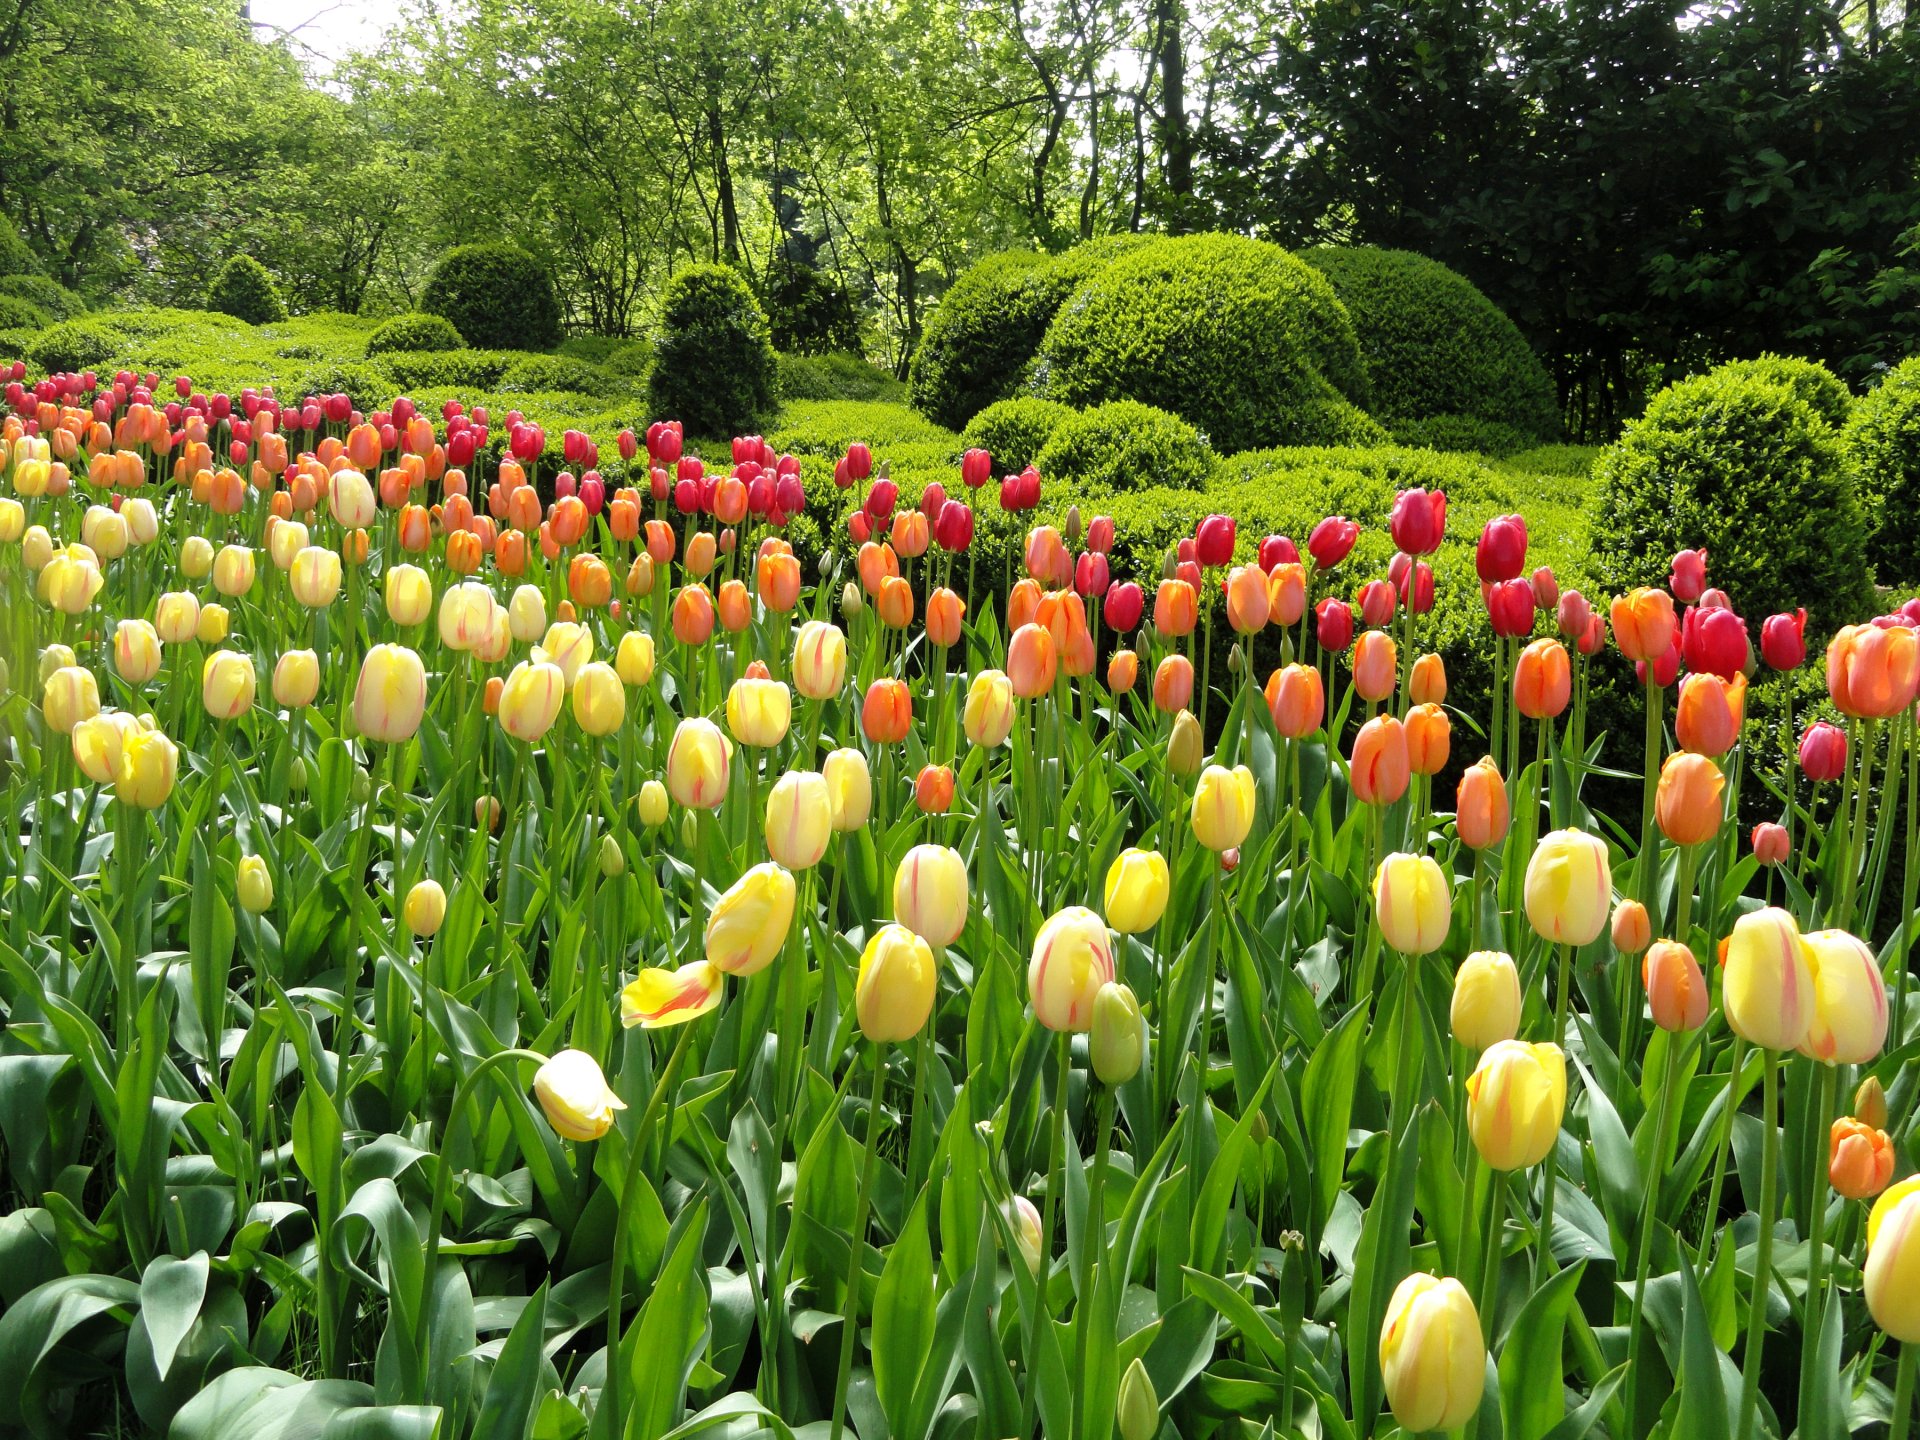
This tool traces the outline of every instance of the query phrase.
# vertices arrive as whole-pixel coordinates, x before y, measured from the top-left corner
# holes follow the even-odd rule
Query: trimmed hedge
[[[382,322],[368,339],[365,352],[369,357],[389,352],[424,352],[466,349],[466,342],[453,322],[441,315],[415,311],[394,316]]]
[[[1221,450],[1314,442],[1330,434],[1350,435],[1357,424],[1348,413],[1368,392],[1353,324],[1321,273],[1271,244],[1230,235],[1198,235],[1156,240],[1116,259],[1083,283],[1049,326],[1035,362],[1035,387],[1048,397],[1081,407],[1118,399],[1137,399],[1183,416]]]
[[[287,319],[287,309],[266,267],[251,255],[241,254],[229,258],[210,284],[207,295],[207,308],[257,326]]]
[[[391,373],[374,360],[325,362],[310,368],[298,375],[281,396],[287,400],[299,400],[309,395],[348,394],[358,410],[371,411],[394,397],[400,388]]]
[[[1765,381],[1788,387],[1823,420],[1838,431],[1847,423],[1855,399],[1843,380],[1819,362],[1797,357],[1768,353],[1752,359],[1732,361],[1718,366],[1714,372]]]
[[[677,271],[664,288],[653,343],[655,362],[647,387],[650,405],[660,418],[680,419],[689,435],[728,436],[750,430],[773,414],[777,405],[777,364],[766,317],[745,280],[728,266],[703,263]]]
[[[609,373],[628,377],[638,384],[645,380],[653,365],[651,344],[646,339],[582,335],[569,337],[558,346],[557,353],[580,358]]]
[[[561,306],[550,276],[538,260],[515,246],[497,241],[459,246],[447,252],[436,264],[422,293],[419,309],[449,319],[467,344],[479,348],[549,350],[561,339]]]
[[[439,351],[407,351],[387,352],[379,357],[380,369],[393,376],[398,385],[410,388],[441,388],[491,391],[498,388],[509,367],[526,352],[466,349]]]
[[[1856,402],[1842,435],[1843,451],[1859,492],[1867,530],[1867,553],[1880,583],[1890,585],[1920,581],[1920,525],[1914,518],[1920,511],[1920,356],[1909,358],[1885,374],[1879,385]]]
[[[43,329],[30,343],[26,358],[32,367],[46,373],[69,372],[102,367],[125,352],[130,342],[130,335],[121,327],[98,318],[87,318],[59,323]]]
[[[0,297],[11,297],[28,302],[47,314],[54,321],[63,321],[86,313],[87,307],[81,297],[49,278],[36,274],[0,274]]]
[[[1035,461],[1057,428],[1077,413],[1068,405],[1035,397],[1022,396],[996,402],[974,416],[961,435],[963,448],[981,448],[990,452],[996,474],[1016,473]]]
[[[501,376],[497,387],[502,393],[519,394],[571,391],[610,398],[632,394],[634,388],[630,380],[610,374],[582,359],[572,356],[532,354],[514,360]]]
[[[1679,383],[1660,393],[1596,463],[1595,559],[1609,591],[1664,582],[1671,557],[1680,548],[1704,545],[1710,554],[1710,578],[1751,621],[1804,603],[1821,631],[1870,612],[1872,597],[1862,510],[1836,434],[1792,387],[1732,367]]]
[[[786,400],[881,400],[895,403],[905,401],[906,387],[895,376],[859,356],[844,352],[830,352],[818,355],[777,354],[780,395]]]
[[[1124,492],[1158,486],[1198,490],[1205,489],[1215,456],[1196,430],[1176,415],[1136,401],[1115,401],[1063,418],[1033,461],[1044,477],[1062,479],[1082,488]]]
[[[7,294],[0,294],[0,329],[40,330],[53,321],[48,312],[24,298]]]
[[[902,450],[909,447],[940,457],[937,463],[957,467],[962,446],[960,437],[896,403],[857,401],[812,401],[790,403],[784,407],[777,426],[766,434],[776,450],[833,461],[841,457],[852,442],[861,441],[870,445],[877,463],[901,464]]]
[[[1402,439],[1443,448],[1500,453],[1559,435],[1559,408],[1555,385],[1515,324],[1467,279],[1438,261],[1407,251],[1364,246],[1317,246],[1301,252],[1298,257],[1325,275],[1350,314],[1372,387],[1372,410]],[[1484,422],[1490,429],[1476,430],[1473,422]]]

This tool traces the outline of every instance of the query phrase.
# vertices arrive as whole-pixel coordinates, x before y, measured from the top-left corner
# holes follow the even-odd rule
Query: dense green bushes
[[[207,295],[207,308],[256,325],[267,324],[286,319],[287,309],[266,267],[250,255],[240,254],[228,259],[210,284]]]
[[[405,389],[425,387],[490,391],[498,387],[509,366],[513,364],[522,352],[466,349],[440,351],[398,351],[381,354],[378,358],[380,368],[393,376],[396,383]]]
[[[570,356],[533,354],[514,359],[502,374],[497,387],[502,393],[523,394],[559,391],[571,391],[610,398],[632,394],[634,387],[627,378],[610,374],[579,358]]]
[[[1879,582],[1886,585],[1920,581],[1920,472],[1920,358],[1911,357],[1889,371],[1878,386],[1855,403],[1842,435],[1843,449],[1858,488],[1868,533],[1867,552]]]
[[[1070,406],[1026,395],[996,402],[981,411],[968,423],[962,435],[963,447],[985,449],[991,453],[996,473],[1017,472],[1036,459],[1057,427],[1077,413]]]
[[[51,279],[37,274],[0,274],[0,297],[11,297],[26,301],[56,321],[74,318],[86,312],[87,306],[80,297]]]
[[[561,307],[550,276],[536,259],[510,244],[490,242],[460,246],[446,253],[436,265],[421,296],[420,309],[449,319],[468,344],[482,348],[541,350],[552,348],[561,338]]]
[[[130,337],[123,328],[96,317],[61,322],[47,327],[31,340],[26,358],[32,367],[47,373],[81,370],[106,364],[126,351]]]
[[[1867,614],[1872,602],[1862,511],[1835,432],[1792,387],[1735,365],[1672,386],[1655,397],[1642,417],[1598,460],[1594,532],[1599,572],[1609,591],[1664,581],[1671,556],[1682,547],[1706,546],[1713,580],[1750,619],[1805,604],[1820,629]]]
[[[689,435],[724,436],[748,431],[772,416],[777,402],[777,364],[765,316],[744,279],[725,265],[695,265],[677,272],[665,286],[653,340],[655,360],[648,387],[649,403],[657,416],[681,420]]]
[[[905,386],[894,376],[857,355],[845,352],[831,352],[814,355],[795,355],[782,352],[777,355],[779,391],[783,400],[876,400],[901,403],[905,398]]]
[[[51,322],[52,318],[47,312],[28,300],[14,295],[0,294],[0,329],[16,330],[35,330],[43,328]]]
[[[1273,444],[1312,443],[1331,433],[1345,437],[1355,428],[1348,412],[1367,397],[1367,384],[1352,324],[1324,276],[1272,244],[1226,235],[1201,235],[1158,240],[1125,254],[1084,281],[1048,328],[1035,363],[1035,387],[1047,396],[1079,407],[1117,399],[1136,399],[1180,414],[1223,452]]]
[[[1204,490],[1215,456],[1193,427],[1177,416],[1138,401],[1112,401],[1062,419],[1033,461],[1044,477],[1061,479],[1079,487],[1120,492],[1159,486]]]
[[[1719,373],[1760,380],[1784,386],[1791,390],[1823,420],[1837,431],[1846,424],[1854,400],[1845,383],[1822,363],[1798,357],[1768,353],[1752,359],[1732,361],[1716,368]]]
[[[454,351],[466,348],[467,343],[454,323],[442,315],[414,311],[396,315],[382,322],[367,340],[366,355],[373,356],[388,352]]]
[[[0,273],[11,275],[38,275],[43,273],[43,265],[10,220],[0,215]]]
[[[1453,452],[1473,452],[1493,457],[1506,457],[1535,446],[1539,435],[1510,424],[1463,415],[1443,415],[1417,419],[1395,419],[1390,423],[1393,440],[1402,445]]]
[[[1512,321],[1463,276],[1439,262],[1411,252],[1370,247],[1320,246],[1301,252],[1300,258],[1325,275],[1350,315],[1372,387],[1371,410],[1399,436],[1452,449],[1504,450],[1525,448],[1513,439],[1553,439],[1559,432],[1557,395],[1552,380]],[[1493,430],[1475,433],[1472,421],[1486,422]],[[1408,422],[1429,422],[1424,431]]]
[[[373,360],[323,362],[299,373],[283,398],[297,400],[309,395],[348,394],[358,409],[369,411],[391,399],[399,387],[384,366]]]

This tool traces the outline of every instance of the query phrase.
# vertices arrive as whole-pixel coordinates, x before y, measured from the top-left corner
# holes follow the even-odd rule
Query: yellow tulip
[[[145,810],[157,809],[165,803],[173,790],[177,774],[178,749],[169,738],[156,730],[140,726],[129,731],[123,736],[119,771],[114,780],[116,798],[121,802]]]
[[[1146,1036],[1141,1008],[1132,990],[1122,982],[1108,982],[1096,992],[1089,1038],[1089,1059],[1095,1074],[1107,1086],[1124,1085],[1138,1073],[1143,1062]]]
[[[270,518],[267,536],[267,547],[269,555],[276,568],[283,572],[290,571],[297,555],[311,544],[310,530],[302,521]]]
[[[540,740],[554,724],[566,695],[566,681],[559,667],[547,661],[529,660],[517,664],[504,681],[497,717],[503,731],[513,738],[531,743]]]
[[[54,553],[39,573],[37,584],[38,592],[52,608],[69,615],[78,615],[87,610],[105,582],[93,553],[84,545],[69,545]]]
[[[400,627],[411,627],[423,624],[432,610],[433,593],[431,580],[425,571],[411,564],[401,563],[388,568],[384,578],[384,600],[390,620]]]
[[[223,650],[208,654],[203,665],[203,704],[208,714],[217,720],[233,720],[246,713],[252,706],[255,698],[256,678],[251,655]]]
[[[641,687],[650,683],[655,669],[655,649],[652,635],[638,630],[625,633],[617,647],[614,665],[620,680],[628,686]]]
[[[1874,1204],[1869,1217],[1864,1287],[1868,1308],[1876,1323],[1893,1339],[1908,1344],[1920,1344],[1920,1176],[1912,1177],[1886,1189]]]
[[[1184,778],[1199,772],[1204,759],[1204,737],[1197,721],[1190,711],[1183,709],[1175,716],[1168,743],[1167,755],[1168,765],[1173,773]]]
[[[1724,1009],[1731,1029],[1754,1045],[1776,1051],[1795,1050],[1807,1041],[1814,1017],[1813,978],[1807,946],[1792,915],[1784,909],[1769,907],[1741,915],[1735,922],[1728,943],[1722,983]]]
[[[578,1141],[598,1140],[612,1127],[615,1112],[628,1108],[610,1088],[598,1063],[586,1052],[568,1048],[552,1056],[537,1069],[533,1084],[535,1094],[552,1128],[562,1137]]]
[[[210,602],[199,607],[195,637],[202,645],[217,645],[225,640],[229,632],[229,612],[225,606]]]
[[[1105,878],[1103,901],[1107,924],[1122,934],[1142,933],[1156,925],[1164,913],[1170,896],[1170,876],[1165,858],[1157,851],[1128,848],[1115,859]]]
[[[437,933],[444,921],[447,909],[447,896],[443,887],[435,880],[427,878],[416,882],[409,890],[402,905],[402,919],[408,931],[417,938],[429,938]]]
[[[707,960],[729,975],[749,976],[767,967],[779,953],[791,929],[797,888],[791,874],[773,862],[764,862],[751,868],[715,901],[705,928],[704,945]]]
[[[536,585],[522,584],[510,595],[506,608],[509,630],[515,642],[530,644],[544,636],[548,627],[548,618],[544,594]]]
[[[254,553],[249,547],[229,543],[221,549],[215,558],[212,573],[216,590],[231,598],[243,596],[250,591],[255,581],[256,565]]]
[[[603,737],[611,735],[619,729],[625,718],[625,691],[615,670],[603,662],[590,662],[582,667],[572,687],[571,695],[574,717],[581,730],[590,736]]]
[[[70,733],[71,748],[76,764],[82,773],[95,784],[103,785],[112,782],[122,769],[124,738],[139,725],[136,717],[125,712],[102,711],[76,722]]]
[[[832,807],[827,781],[821,773],[809,771],[789,771],[776,782],[767,796],[764,831],[769,856],[788,870],[806,870],[820,862],[832,831]]]
[[[37,671],[39,680],[43,688],[54,672],[62,668],[77,666],[78,662],[74,651],[70,646],[56,642],[47,646],[40,652]]]
[[[572,685],[583,667],[593,658],[594,644],[591,632],[583,625],[575,622],[563,621],[549,626],[541,646],[549,662],[560,667],[568,687]]]
[[[1479,951],[1470,953],[1457,970],[1450,1010],[1450,1027],[1455,1040],[1472,1050],[1484,1050],[1497,1043],[1516,1037],[1522,1010],[1521,986],[1513,959],[1501,952]]]
[[[346,530],[358,530],[370,528],[377,515],[377,502],[372,486],[365,475],[354,469],[341,469],[331,476],[328,487],[329,510],[336,522]]]
[[[674,969],[644,968],[620,993],[622,1026],[658,1029],[689,1022],[717,1008],[724,992],[725,974],[704,959]]]
[[[301,709],[312,703],[317,694],[320,680],[319,662],[316,653],[310,650],[292,650],[282,654],[277,661],[272,676],[272,693],[276,704],[288,710]]]
[[[1255,779],[1250,769],[1242,764],[1231,770],[1211,764],[1200,775],[1191,808],[1191,823],[1194,835],[1204,847],[1217,853],[1238,847],[1250,833],[1255,815]]]
[[[937,948],[951,945],[965,927],[969,902],[967,866],[958,852],[948,847],[923,843],[908,850],[894,876],[893,899],[894,919]]]
[[[309,546],[296,553],[289,577],[290,591],[297,602],[309,609],[321,609],[331,604],[341,589],[343,570],[341,558],[337,551],[317,546]]]
[[[1813,985],[1813,1009],[1807,1037],[1800,1047],[1802,1053],[1829,1064],[1869,1064],[1879,1056],[1886,1040],[1890,1015],[1884,981],[1872,951],[1859,939],[1839,929],[1807,933],[1803,938]]]
[[[1373,886],[1377,920],[1387,946],[1407,956],[1431,954],[1445,942],[1450,925],[1450,888],[1444,872],[1431,857],[1396,853],[1388,855],[1377,868]]]
[[[26,527],[25,509],[19,501],[10,497],[0,498],[0,543],[16,543],[22,538]]]
[[[156,605],[154,626],[159,639],[167,644],[182,644],[193,640],[197,637],[200,615],[200,604],[191,592],[167,592],[160,596]]]
[[[1565,1055],[1557,1045],[1501,1040],[1487,1048],[1466,1083],[1469,1131],[1481,1158],[1493,1169],[1508,1171],[1537,1165],[1551,1152],[1561,1129],[1566,1097]]]
[[[871,774],[864,753],[856,748],[842,748],[829,753],[823,764],[823,776],[828,787],[832,828],[838,832],[850,832],[864,827],[870,817],[872,802],[872,785]]]
[[[691,809],[716,808],[725,800],[730,772],[729,746],[717,725],[702,717],[691,717],[680,722],[669,745],[666,764],[666,784],[674,800]]]
[[[47,678],[43,687],[42,704],[43,716],[52,729],[63,734],[70,734],[78,723],[97,715],[101,709],[97,682],[91,671],[71,664],[55,669]]]
[[[204,579],[212,572],[215,554],[211,542],[204,536],[196,534],[188,537],[181,547],[179,559],[179,569],[183,577],[192,580]]]
[[[1524,906],[1535,932],[1551,942],[1582,946],[1593,941],[1610,922],[1612,896],[1610,867],[1605,844],[1598,837],[1579,830],[1562,829],[1543,836],[1528,862],[1524,885]]]
[[[475,651],[486,639],[493,622],[496,603],[491,592],[482,583],[470,581],[449,587],[442,595],[437,614],[438,637],[446,648],[462,653]]]
[[[1115,979],[1111,940],[1103,920],[1091,910],[1073,905],[1056,913],[1043,924],[1033,944],[1028,974],[1030,996],[1039,1022],[1053,1031],[1087,1032],[1092,1026],[1096,999],[1102,987]]]
[[[141,619],[128,619],[119,621],[114,631],[113,654],[116,673],[129,684],[140,685],[152,680],[160,668],[162,655],[160,638],[153,624]]]
[[[355,725],[363,739],[401,744],[413,738],[422,722],[427,695],[427,683],[420,655],[406,647],[393,644],[374,645],[363,658],[352,704]]]
[[[248,913],[257,915],[263,913],[272,906],[274,898],[273,881],[264,861],[258,855],[246,855],[239,861],[236,878],[236,897],[241,908]]]
[[[830,622],[815,620],[801,624],[795,639],[792,668],[794,686],[803,697],[816,700],[830,699],[839,694],[846,682],[848,663],[846,639],[840,628]]]
[[[963,709],[963,730],[970,744],[988,748],[997,747],[1007,741],[1016,718],[1015,697],[1009,677],[1002,670],[990,669],[978,673],[970,684]]]
[[[937,989],[937,973],[933,953],[926,940],[903,925],[891,924],[879,928],[867,942],[859,964],[855,986],[855,1012],[863,1034],[875,1044],[898,1043],[918,1034],[931,1012]]]
[[[138,546],[150,545],[157,537],[159,524],[158,514],[152,502],[143,497],[124,499],[119,514],[125,522],[131,543]]]
[[[665,822],[668,814],[669,797],[666,788],[657,780],[648,780],[642,784],[636,800],[636,810],[641,823],[648,828],[656,828]]]
[[[22,562],[26,570],[36,575],[51,561],[54,551],[51,535],[44,526],[36,524],[28,527],[22,535]]]
[[[511,650],[512,638],[505,609],[495,603],[488,613],[481,635],[471,648],[471,653],[484,664],[499,664],[506,660]]]
[[[1447,1431],[1462,1427],[1478,1412],[1483,1395],[1486,1354],[1479,1317],[1467,1290],[1456,1280],[1418,1272],[1403,1279],[1389,1301],[1379,1343],[1381,1371],[1388,1404],[1403,1430],[1410,1434]]]
[[[757,748],[769,748],[779,743],[786,735],[790,724],[791,696],[784,682],[767,679],[743,678],[734,682],[729,691],[726,707],[728,728],[736,742]]]
[[[111,561],[124,555],[130,542],[130,532],[126,521],[119,513],[106,506],[92,505],[82,516],[81,539],[102,560]]]

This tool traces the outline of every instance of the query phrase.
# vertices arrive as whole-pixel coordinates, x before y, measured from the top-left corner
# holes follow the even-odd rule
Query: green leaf
[[[1678,1377],[1680,1396],[1674,1434],[1690,1440],[1726,1440],[1729,1433],[1727,1396],[1721,1364],[1723,1357],[1713,1341],[1708,1315],[1690,1262],[1683,1252],[1680,1257],[1680,1274],[1683,1290],[1683,1309],[1681,1355]]]
[[[161,1256],[150,1262],[140,1281],[140,1302],[143,1319],[151,1341],[154,1361],[158,1376],[165,1381],[179,1347],[199,1314],[206,1295],[209,1266],[208,1253],[201,1251],[184,1260]]]
[[[1365,1033],[1364,1003],[1357,1003],[1335,1024],[1308,1061],[1301,1090],[1304,1119],[1311,1150],[1313,1189],[1313,1212],[1317,1230],[1325,1227],[1344,1175],[1351,1115]]]
[[[46,1392],[56,1384],[58,1366],[52,1363],[56,1350],[88,1323],[104,1315],[118,1313],[123,1320],[139,1302],[139,1288],[131,1281],[113,1276],[92,1274],[62,1277],[35,1288],[0,1316],[0,1425],[23,1425],[37,1436],[58,1436],[62,1431],[46,1410]]]
[[[1554,1274],[1536,1290],[1516,1317],[1499,1360],[1505,1434],[1513,1440],[1540,1440],[1557,1426],[1565,1414],[1562,1349],[1565,1321],[1585,1266],[1584,1262]]]
[[[523,1440],[542,1394],[548,1387],[544,1383],[547,1367],[544,1352],[548,1289],[544,1282],[524,1306],[493,1366],[479,1414],[470,1433],[472,1440]]]
[[[637,1323],[622,1342],[627,1353],[621,1360],[634,1380],[626,1435],[648,1437],[664,1434],[678,1423],[690,1375],[707,1338],[709,1301],[701,1268],[701,1248],[707,1231],[707,1202],[703,1197],[688,1214]]]
[[[872,1362],[879,1401],[895,1435],[905,1434],[907,1413],[934,1329],[934,1271],[926,1214],[929,1190],[923,1188],[886,1260],[877,1290],[872,1319]]]

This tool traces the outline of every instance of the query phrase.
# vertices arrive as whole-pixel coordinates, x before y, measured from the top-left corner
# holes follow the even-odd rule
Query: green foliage
[[[1843,449],[1857,486],[1868,529],[1867,552],[1879,582],[1887,585],[1920,581],[1920,447],[1920,357],[1912,357],[1890,370],[1878,386],[1856,401],[1842,436]]]
[[[390,352],[380,357],[381,370],[393,376],[397,384],[406,388],[446,388],[451,390],[490,391],[498,387],[507,371],[525,352],[456,349],[443,351],[408,351]]]
[[[774,345],[779,351],[806,357],[859,350],[859,318],[845,287],[832,276],[783,256],[778,256],[763,278],[762,295]]]
[[[0,274],[0,296],[10,296],[27,301],[43,311],[55,321],[67,320],[86,313],[87,306],[81,297],[45,276],[28,273],[15,274]]]
[[[207,294],[207,309],[235,316],[251,324],[266,324],[286,319],[287,310],[270,274],[259,261],[250,255],[240,254],[229,258],[210,284]]]
[[[1342,403],[1364,401],[1367,385],[1353,326],[1324,276],[1275,246],[1231,235],[1200,235],[1160,240],[1127,253],[1087,280],[1049,326],[1036,361],[1036,383],[1047,396],[1080,406],[1129,397],[1175,411],[1199,428],[1218,449],[1233,450],[1266,444],[1311,442],[1351,426]]]
[[[1586,480],[1590,475],[1595,461],[1601,452],[1601,447],[1565,444],[1535,447],[1503,458],[1502,467],[1516,471]]]
[[[1327,277],[1352,319],[1371,386],[1373,411],[1403,439],[1415,429],[1404,422],[1426,422],[1438,437],[1449,436],[1448,424],[1469,435],[1475,421],[1500,428],[1485,435],[1552,439],[1559,433],[1558,404],[1553,382],[1514,323],[1465,277],[1435,260],[1408,251],[1362,246],[1315,246],[1299,255]],[[1425,437],[1416,442],[1443,448],[1499,452],[1484,443],[1440,443]],[[1509,440],[1498,439],[1499,449],[1521,448]]]
[[[1732,370],[1678,383],[1660,394],[1596,464],[1595,557],[1608,590],[1662,581],[1673,552],[1702,544],[1709,551],[1712,577],[1742,613],[1754,619],[1804,603],[1822,630],[1865,613],[1872,599],[1860,503],[1833,430],[1788,386]]]
[[[744,432],[765,421],[776,409],[777,368],[766,317],[749,287],[736,271],[723,265],[694,265],[677,272],[665,287],[653,339],[655,363],[649,382],[649,403],[661,417],[681,420],[689,434],[721,436]]]
[[[650,342],[643,338],[624,338],[594,335],[575,335],[562,341],[556,353],[578,357],[609,373],[630,377],[636,381],[644,381],[653,364],[653,354]]]
[[[372,410],[393,397],[397,390],[394,379],[384,366],[373,360],[348,360],[321,363],[300,373],[287,391],[288,398],[345,393],[351,397],[357,409]]]
[[[1118,493],[1152,487],[1204,490],[1215,456],[1194,428],[1173,414],[1139,402],[1122,400],[1106,403],[1066,417],[1057,424],[1034,461],[1044,478],[1061,478],[1081,487]]]
[[[483,348],[542,350],[551,349],[561,338],[561,308],[550,274],[531,255],[512,245],[497,241],[456,246],[438,260],[422,294],[419,309],[448,318],[468,344]]]
[[[26,299],[12,295],[0,293],[0,328],[10,329],[35,330],[43,328],[51,322],[52,317],[45,310]]]
[[[829,352],[817,355],[796,355],[781,353],[777,356],[780,393],[785,400],[879,400],[902,404],[906,398],[906,386],[892,375],[857,355],[843,352]]]
[[[130,343],[129,333],[118,325],[97,316],[63,322],[48,327],[32,340],[26,357],[33,368],[49,373],[96,368],[124,355]]]
[[[466,342],[455,325],[443,316],[417,311],[396,315],[382,322],[367,340],[366,355],[372,356],[387,352],[449,351],[466,348]]]
[[[1017,472],[1035,460],[1058,426],[1076,414],[1071,406],[1027,395],[996,402],[976,414],[962,433],[963,447],[989,450],[997,473]]]
[[[1392,439],[1403,445],[1455,452],[1474,452],[1492,457],[1509,456],[1534,446],[1538,436],[1505,423],[1462,415],[1442,415],[1421,419],[1401,419],[1392,422]]]
[[[41,275],[43,268],[40,261],[10,220],[0,213],[0,273],[8,275]]]
[[[1732,361],[1717,367],[1715,373],[1749,378],[1784,386],[1792,391],[1825,423],[1837,430],[1845,427],[1853,406],[1853,397],[1845,382],[1820,362],[1797,357],[1770,353],[1752,359]]]
[[[926,447],[949,458],[946,463],[957,465],[961,448],[960,437],[897,403],[852,401],[793,402],[783,408],[777,425],[767,436],[777,450],[835,460],[856,440],[869,444],[879,464],[896,459],[903,446]]]
[[[610,374],[580,358],[560,355],[529,355],[511,362],[500,378],[498,388],[502,393],[517,394],[568,391],[607,397],[633,394],[633,386],[627,378]]]

